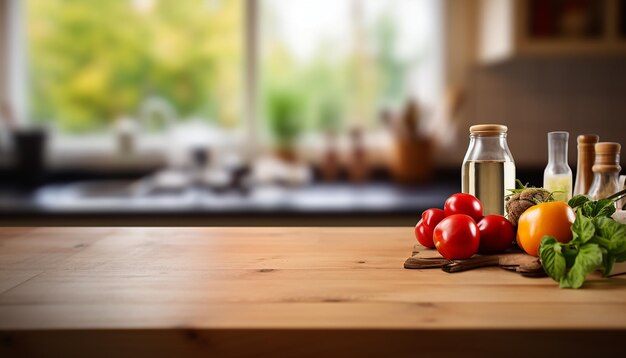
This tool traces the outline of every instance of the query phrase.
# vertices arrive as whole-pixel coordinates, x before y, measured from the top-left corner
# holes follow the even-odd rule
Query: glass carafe
[[[462,192],[474,195],[483,203],[484,215],[494,214],[505,215],[505,196],[509,193],[508,189],[515,189],[515,164],[507,143],[507,127],[503,125],[485,124],[470,127],[470,143],[462,165]]]
[[[564,201],[568,201],[572,195],[572,171],[568,164],[568,146],[569,132],[548,132],[548,143],[549,157],[548,164],[544,171],[544,180],[543,187],[547,190],[554,193],[555,200]]]

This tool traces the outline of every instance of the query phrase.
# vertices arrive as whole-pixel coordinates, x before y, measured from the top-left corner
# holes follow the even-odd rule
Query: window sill
[[[100,171],[151,171],[166,166],[173,151],[171,140],[167,135],[148,134],[137,137],[129,148],[125,150],[121,146],[118,138],[112,134],[93,134],[77,136],[52,136],[49,140],[46,159],[48,168],[55,170],[74,169],[80,169]],[[362,144],[368,153],[369,161],[378,164],[386,163],[392,140],[386,132],[369,132],[364,136]],[[299,144],[299,151],[303,160],[313,163],[323,160],[323,155],[328,144],[327,139],[324,135],[312,133],[304,136]],[[223,141],[212,145],[218,152],[243,150],[240,139],[235,136],[226,135]],[[349,161],[352,144],[347,138],[341,138],[336,144],[336,148],[342,161]]]
[[[164,166],[166,162],[165,156],[166,150],[166,137],[154,135],[138,137],[129,150],[123,151],[114,135],[98,134],[98,135],[70,136],[53,137],[48,145],[47,164],[50,169],[72,169],[76,168],[98,170],[149,170]]]

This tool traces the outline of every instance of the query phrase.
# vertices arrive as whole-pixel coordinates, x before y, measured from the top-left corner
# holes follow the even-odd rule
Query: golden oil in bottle
[[[462,172],[462,192],[471,194],[477,197],[482,202],[484,210],[484,215],[495,214],[500,215],[504,215],[505,211],[505,196],[509,193],[508,189],[515,189],[515,164],[511,161],[493,161],[485,160],[471,161],[464,162]]]

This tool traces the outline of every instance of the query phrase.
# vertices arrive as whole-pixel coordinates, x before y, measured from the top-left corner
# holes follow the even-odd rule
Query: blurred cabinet
[[[626,55],[626,0],[480,0],[479,5],[479,60],[485,64],[517,57],[611,55]]]

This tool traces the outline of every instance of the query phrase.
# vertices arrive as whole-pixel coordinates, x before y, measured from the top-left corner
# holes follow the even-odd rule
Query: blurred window
[[[246,80],[243,65],[247,43],[244,38],[246,24],[245,7],[252,0],[26,0],[24,8],[27,42],[30,115],[31,120],[52,124],[64,133],[102,132],[110,129],[117,118],[126,116],[143,118],[148,106],[162,113],[173,113],[174,119],[201,118],[230,128],[243,124],[244,85],[255,81]],[[257,93],[264,127],[281,141],[305,132],[341,131],[355,126],[370,130],[380,127],[378,116],[382,109],[398,110],[411,98],[417,98],[427,112],[443,92],[443,62],[442,3],[436,0],[258,0],[259,7],[254,15],[260,25],[258,58],[260,87]],[[143,128],[160,125],[157,119],[144,124]]]
[[[243,0],[28,0],[24,9],[29,67],[30,116],[34,121],[50,123],[64,133],[100,132],[109,129],[115,119],[123,116],[140,117],[145,127],[162,125],[164,119],[149,118],[168,115],[174,119],[201,118],[228,127],[238,126],[241,117],[243,37]]]
[[[442,59],[441,2],[437,0],[261,0],[261,105],[269,128],[277,136],[290,136],[289,131],[317,132],[343,130],[358,127],[371,130],[381,127],[378,115],[382,109],[398,110],[404,106],[409,97],[417,98],[425,109],[431,108],[442,93]],[[299,125],[287,125],[288,118],[299,118]]]

